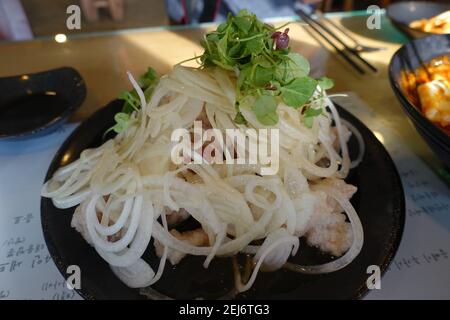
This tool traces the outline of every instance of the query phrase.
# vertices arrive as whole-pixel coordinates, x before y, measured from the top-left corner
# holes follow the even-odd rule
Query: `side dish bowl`
[[[432,2],[418,1],[404,1],[402,2],[394,3],[388,6],[386,13],[392,24],[412,38],[420,38],[428,36],[434,33],[426,32],[412,28],[408,25],[413,21],[423,19],[428,19],[438,15],[450,9],[450,4]]]
[[[414,40],[400,48],[394,55],[391,60],[389,67],[389,77],[392,88],[403,108],[406,114],[411,120],[418,132],[437,156],[447,168],[450,167],[450,136],[441,128],[426,118],[421,111],[419,106],[413,105],[411,101],[406,96],[400,81],[401,72],[409,69],[415,70],[425,62],[429,61],[433,58],[450,54],[450,35],[434,35],[428,37]]]

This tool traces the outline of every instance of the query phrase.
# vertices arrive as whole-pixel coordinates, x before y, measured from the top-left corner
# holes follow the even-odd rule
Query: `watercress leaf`
[[[128,101],[130,99],[129,95],[131,94],[127,91],[123,91],[119,94],[118,99],[126,101]]]
[[[261,66],[265,68],[269,68],[273,67],[273,65],[266,57],[262,56],[259,56],[254,58],[253,57],[252,62],[253,64]]]
[[[239,10],[236,16],[238,17],[249,16],[253,18],[254,15],[249,13],[249,11],[245,9],[240,9],[242,10]]]
[[[275,125],[278,121],[278,114],[276,113],[277,103],[276,98],[272,96],[264,95],[260,95],[256,100],[252,107],[252,111],[253,111],[258,121],[264,125]]]
[[[303,77],[301,78],[297,78],[287,85],[281,88],[281,96],[283,100],[286,104],[295,108],[301,107],[303,105],[308,101],[314,92],[317,85],[317,81],[311,78],[307,77]]]
[[[146,88],[150,86],[155,84],[156,81],[157,83],[158,77],[158,76],[156,72],[153,68],[149,67],[146,73],[141,76],[138,81],[138,83],[141,88]]]
[[[206,37],[207,41],[216,42],[220,40],[219,35],[215,32],[213,32],[206,35]]]
[[[119,112],[120,113],[115,114],[114,119],[117,123],[123,123],[129,121],[130,117],[129,115],[125,113]]]
[[[279,120],[278,114],[275,112],[271,113],[269,113],[263,116],[257,116],[258,121],[262,124],[267,126],[271,126],[277,124]]]
[[[306,127],[311,128],[312,128],[313,124],[314,117],[304,117],[302,120],[303,123]]]
[[[279,62],[275,69],[275,78],[280,82],[287,83],[293,80],[292,77],[288,77],[288,66],[287,68],[288,63],[287,61],[283,60]]]
[[[136,111],[136,107],[135,107],[131,104],[127,102],[125,102],[122,108],[122,112],[127,114],[131,114],[135,109]]]
[[[318,84],[323,90],[327,90],[332,88],[334,85],[334,81],[331,79],[324,76],[318,79]]]
[[[284,83],[290,83],[293,79],[307,76],[309,74],[310,70],[309,62],[302,56],[296,53],[290,53],[286,56],[282,56],[283,60],[279,63],[275,72],[276,78],[280,81]]]
[[[246,65],[240,72],[237,81],[237,85],[238,91],[241,91],[241,89],[244,83],[248,78],[249,75],[251,71],[251,67],[250,65]]]
[[[149,102],[150,99],[153,93],[155,86],[156,85],[151,85],[153,86],[150,86],[144,90],[144,95],[147,102]]]
[[[289,67],[294,77],[304,77],[308,75],[310,71],[310,65],[307,59],[301,55],[297,53],[289,53],[287,56],[290,61],[289,62]]]
[[[307,107],[303,114],[305,118],[306,117],[314,117],[322,114],[323,112],[324,111],[320,108],[315,109],[311,107]]]
[[[228,52],[228,55],[231,57],[235,57],[239,56],[240,52],[241,52],[242,46],[240,43],[235,44],[233,47],[232,46]]]
[[[130,113],[134,110],[137,110],[140,105],[140,101],[137,92],[134,90],[130,92],[126,91],[122,92],[119,96],[118,99],[126,101],[124,103],[122,112],[126,113]]]
[[[245,42],[245,45],[249,52],[254,56],[255,56],[261,53],[264,48],[264,41],[263,37],[258,37],[256,38],[255,38]]]
[[[272,80],[273,76],[273,72],[272,70],[258,65],[255,69],[254,77],[253,82],[255,86],[263,86],[267,84]]]
[[[315,117],[320,115],[323,113],[323,109],[319,108],[315,109],[311,107],[307,106],[309,107],[306,107],[303,113],[303,116],[302,121],[306,127],[311,128],[313,124],[313,121]]]
[[[120,133],[127,129],[129,125],[130,121],[130,117],[129,114],[121,112],[119,113],[117,113],[114,117],[114,121],[115,119],[116,123],[112,128],[116,133]]]
[[[251,21],[245,16],[235,16],[234,18],[234,22],[235,24],[242,32],[247,33],[248,33],[252,25]]]
[[[226,33],[217,43],[217,48],[219,56],[221,61],[225,62],[228,60],[227,57],[228,38]]]
[[[229,23],[225,22],[223,24],[222,22],[219,26],[218,25],[217,32],[221,33],[223,32],[227,29],[228,25],[228,24]]]

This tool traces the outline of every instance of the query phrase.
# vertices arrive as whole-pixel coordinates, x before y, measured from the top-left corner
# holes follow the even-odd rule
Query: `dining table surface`
[[[215,28],[215,24],[201,24],[190,26],[166,26],[106,32],[67,34],[66,41],[59,42],[52,36],[17,42],[0,42],[0,77],[27,74],[65,66],[73,67],[81,74],[85,81],[87,89],[87,96],[83,104],[68,121],[79,123],[117,97],[123,91],[131,88],[127,75],[127,70],[137,77],[151,67],[161,75],[169,72],[175,63],[200,55],[203,51],[200,42],[204,33]],[[378,73],[359,74],[326,43],[310,30],[307,25],[297,17],[274,18],[267,21],[277,26],[288,23],[290,42],[293,51],[301,53],[310,60],[312,73],[315,78],[324,75],[334,80],[335,86],[330,90],[330,94],[349,93],[356,95],[375,116],[365,117],[364,122],[382,142],[391,135],[384,135],[384,131],[394,132],[398,139],[397,143],[405,146],[431,170],[441,182],[448,186],[448,174],[409,121],[394,93],[389,82],[388,69],[391,58],[398,49],[409,39],[392,25],[383,12],[379,29],[368,29],[367,24],[368,14],[364,11],[352,11],[326,14],[329,18],[343,28],[362,44],[382,49],[377,51],[361,53],[363,57],[378,69]],[[195,65],[195,61],[189,61],[187,65]]]

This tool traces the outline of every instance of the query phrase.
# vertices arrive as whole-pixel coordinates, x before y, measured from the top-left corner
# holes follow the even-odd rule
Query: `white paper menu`
[[[66,125],[57,131],[47,136],[29,139],[18,142],[0,142],[0,299],[53,299],[58,300],[81,299],[75,291],[67,289],[64,279],[57,269],[50,256],[44,241],[41,225],[40,214],[40,190],[49,165],[56,151],[75,126],[71,125]]]
[[[50,257],[44,242],[40,219],[40,190],[48,167],[56,151],[75,126],[67,125],[60,130],[50,135],[19,142],[0,142],[0,299],[82,299],[75,292],[67,289],[63,278]],[[385,145],[395,162],[401,176],[406,195],[406,223],[402,241],[398,252],[388,270],[381,280],[381,289],[369,292],[365,299],[408,299],[423,298],[450,299],[450,191],[421,160],[399,142],[394,133],[385,128],[376,128],[370,126],[372,130],[378,130],[385,138]],[[352,95],[339,102],[363,121],[376,116],[357,96]]]
[[[347,97],[335,97],[338,103],[356,116],[370,128],[383,143],[393,159],[400,174],[405,194],[406,208],[405,228],[399,249],[387,271],[381,279],[381,289],[371,290],[365,298],[370,299],[450,299],[450,190],[418,157],[401,142],[395,132],[386,126],[385,122],[377,120],[377,114],[356,95],[350,92]]]
[[[367,295],[366,299],[450,299],[450,191],[435,175],[428,167],[410,152],[404,148],[399,147],[395,149],[389,149],[399,171],[405,192],[406,212],[405,227],[399,250],[385,275],[381,280],[381,290],[373,290]]]

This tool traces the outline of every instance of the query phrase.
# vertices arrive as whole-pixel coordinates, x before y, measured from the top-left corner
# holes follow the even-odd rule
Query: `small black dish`
[[[54,130],[57,126],[62,124],[74,111],[80,107],[86,96],[86,87],[84,81],[79,73],[75,69],[68,67],[61,68],[30,74],[26,74],[0,78],[0,88],[2,88],[2,93],[0,96],[0,139],[20,139],[35,134],[44,134]]]
[[[366,149],[363,160],[358,167],[352,170],[346,181],[358,187],[358,191],[351,201],[359,215],[364,231],[364,244],[361,252],[352,263],[343,269],[329,274],[313,275],[301,274],[283,269],[275,272],[260,272],[252,288],[247,292],[234,296],[228,295],[234,286],[234,281],[231,258],[215,258],[207,270],[202,267],[204,257],[188,256],[173,268],[168,262],[162,277],[152,288],[158,293],[146,298],[160,298],[166,296],[178,299],[191,299],[195,298],[212,299],[224,298],[247,299],[357,299],[365,295],[368,291],[366,283],[368,266],[377,264],[383,274],[397,251],[403,231],[405,218],[405,205],[402,184],[394,163],[383,146],[368,128],[348,112],[337,106],[341,117],[355,126],[364,138]],[[74,208],[61,210],[54,206],[51,199],[41,198],[41,220],[44,237],[50,253],[57,267],[65,278],[69,276],[66,272],[69,265],[78,265],[81,270],[81,289],[77,292],[86,299],[146,299],[138,290],[129,288],[115,276],[108,265],[86,241],[70,226]],[[122,109],[123,102],[116,100],[99,110],[83,123],[68,137],[55,156],[46,175],[47,181],[57,169],[76,160],[84,149],[98,146],[104,142],[104,132],[114,124],[114,115]],[[301,241],[299,254],[291,261],[301,264],[317,264],[333,259]],[[158,266],[158,260],[151,242],[143,256],[155,270]],[[349,143],[350,153],[353,159],[358,153],[358,142],[352,137]]]
[[[428,19],[446,11],[450,9],[450,4],[421,1],[406,1],[391,4],[387,8],[386,13],[388,17],[395,26],[412,38],[420,38],[434,34],[415,29],[408,27],[413,20]]]
[[[434,35],[424,38],[414,40],[401,47],[392,57],[389,67],[389,77],[392,89],[400,102],[406,114],[411,120],[419,133],[446,167],[450,169],[450,136],[441,128],[433,123],[425,117],[418,107],[413,105],[409,100],[403,91],[400,81],[401,72],[407,70],[415,70],[425,62],[432,60],[433,58],[450,54],[450,34],[448,35]]]

